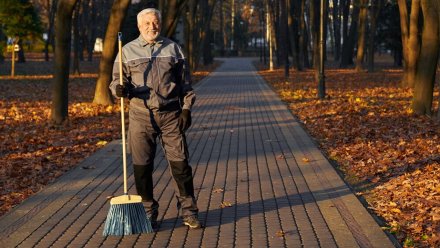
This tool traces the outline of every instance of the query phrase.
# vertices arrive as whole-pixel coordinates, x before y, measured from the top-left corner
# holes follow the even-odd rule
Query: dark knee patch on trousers
[[[143,201],[150,201],[154,200],[153,197],[153,180],[152,176],[154,167],[151,165],[133,165],[133,169],[135,181],[135,186],[138,194],[142,197]]]
[[[180,197],[194,197],[193,179],[192,174],[192,169],[189,165],[187,161],[170,161],[170,165],[172,174],[176,182],[178,189],[179,189]]]

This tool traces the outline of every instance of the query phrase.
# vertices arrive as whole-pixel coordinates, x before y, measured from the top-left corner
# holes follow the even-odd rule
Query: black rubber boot
[[[198,210],[194,193],[192,170],[187,161],[184,161],[170,161],[171,171],[176,184],[177,207],[182,217],[193,216],[197,216]]]
[[[170,163],[172,174],[176,182],[179,192],[179,197],[194,197],[194,190],[193,183],[192,168],[191,168],[186,160],[182,161],[170,161]]]
[[[133,165],[136,189],[138,193],[142,198],[144,206],[146,210],[148,218],[149,218],[153,228],[155,230],[158,226],[157,222],[159,205],[157,201],[153,197],[153,181],[152,176],[153,170],[153,166],[141,165]]]
[[[153,170],[153,166],[143,165],[133,165],[135,182],[136,189],[138,194],[142,197],[143,201],[152,201],[154,200],[153,195],[153,181],[152,176]]]

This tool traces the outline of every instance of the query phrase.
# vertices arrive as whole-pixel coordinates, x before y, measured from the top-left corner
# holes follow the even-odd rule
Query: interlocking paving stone
[[[235,247],[394,247],[390,240],[338,175],[284,104],[257,73],[249,58],[223,59],[223,65],[196,86],[197,100],[193,110],[193,125],[187,133],[190,156],[190,163],[193,167],[195,190],[200,211],[199,217],[205,228],[189,231],[178,216],[172,178],[162,152],[158,149],[154,174],[155,196],[160,204],[158,220],[160,224],[159,232],[121,237],[114,236],[102,237],[103,226],[109,207],[108,197],[122,195],[121,141],[115,141],[91,156],[43,190],[30,198],[0,219],[0,247]],[[134,194],[133,177],[129,167],[129,192]],[[302,161],[305,156],[310,162]]]

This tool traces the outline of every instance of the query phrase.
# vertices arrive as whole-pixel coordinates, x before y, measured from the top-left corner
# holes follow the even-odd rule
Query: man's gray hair
[[[137,14],[137,23],[139,24],[141,20],[146,14],[153,13],[156,15],[160,22],[161,24],[162,22],[161,12],[157,9],[153,8],[147,8],[141,11]]]

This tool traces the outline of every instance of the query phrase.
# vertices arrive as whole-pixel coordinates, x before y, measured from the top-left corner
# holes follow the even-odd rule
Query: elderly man
[[[138,193],[142,198],[153,227],[157,228],[158,209],[159,205],[153,196],[153,181],[152,177],[158,138],[162,144],[166,157],[169,162],[170,170],[175,183],[178,206],[184,224],[193,229],[201,227],[197,214],[198,210],[194,193],[192,169],[188,163],[188,152],[184,132],[191,126],[191,114],[190,110],[195,101],[195,95],[191,86],[190,76],[185,63],[185,58],[179,45],[169,39],[159,36],[161,29],[161,13],[157,9],[147,8],[138,13],[137,19],[140,36],[123,47],[122,56],[123,77],[124,85],[119,84],[118,56],[114,62],[113,79],[109,87],[115,97],[126,97],[130,98],[129,111],[129,147],[131,151],[136,189]]]

